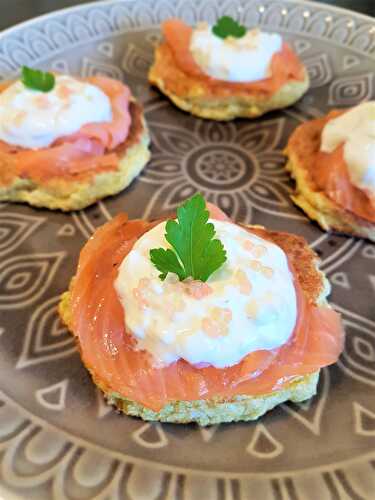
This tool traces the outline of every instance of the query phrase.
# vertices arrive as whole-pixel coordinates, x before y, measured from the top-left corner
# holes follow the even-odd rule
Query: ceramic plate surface
[[[0,37],[0,74],[3,79],[13,76],[22,63],[85,76],[104,74],[127,81],[144,106],[152,137],[152,161],[138,180],[124,192],[83,211],[68,215],[12,204],[0,204],[0,477],[5,499],[14,497],[41,500],[114,499],[153,500],[298,500],[375,499],[375,244],[347,237],[326,235],[293,206],[289,198],[292,185],[284,170],[283,148],[291,131],[303,121],[325,114],[330,107],[347,107],[374,97],[375,25],[370,18],[318,4],[268,0],[260,1],[137,0],[97,3],[59,12],[24,24],[7,31]],[[347,332],[346,348],[338,364],[322,371],[317,398],[302,404],[284,404],[255,423],[216,426],[202,429],[196,426],[155,425],[118,415],[105,404],[81,363],[72,338],[58,320],[55,308],[75,269],[80,248],[95,229],[120,211],[127,211],[131,217],[155,217],[169,212],[198,189],[238,221],[262,224],[270,228],[303,234],[322,258],[322,266],[333,286],[331,301],[343,315]],[[221,124],[200,120],[183,113],[147,84],[146,74],[153,57],[153,48],[160,38],[159,23],[169,16],[178,16],[191,23],[201,20],[213,21],[222,14],[232,15],[248,26],[260,25],[266,30],[278,31],[289,40],[309,69],[312,90],[295,106],[254,121],[244,120]]]

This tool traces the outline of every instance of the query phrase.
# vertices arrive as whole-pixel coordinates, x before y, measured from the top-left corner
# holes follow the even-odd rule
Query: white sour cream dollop
[[[325,126],[322,132],[321,145],[320,149],[324,152],[329,153],[333,152],[339,145],[344,144],[344,159],[346,163],[351,182],[359,188],[367,192],[375,198],[375,101],[365,102],[355,107],[336,118],[329,121]]]
[[[214,220],[216,235],[222,242],[227,252],[227,262],[210,277],[207,283],[192,281],[180,283],[175,275],[169,274],[163,283],[159,278],[159,272],[150,261],[149,252],[152,248],[167,247],[164,222],[144,234],[137,242],[121,264],[115,286],[120,301],[123,307],[126,327],[137,338],[137,347],[151,353],[157,365],[167,365],[181,358],[192,364],[208,363],[218,368],[228,367],[237,363],[247,354],[260,349],[272,349],[286,343],[292,334],[296,322],[297,312],[296,294],[292,274],[289,269],[286,255],[279,247],[253,235],[232,223]]]
[[[280,35],[261,32],[257,29],[250,30],[241,38],[230,37],[223,39],[215,35],[212,31],[212,27],[204,22],[193,30],[190,45],[190,51],[195,61],[204,73],[216,79],[231,82],[252,82],[265,79],[271,76],[271,60],[274,55],[282,49],[282,39]]]
[[[45,93],[27,88],[21,81],[15,82],[0,94],[0,139],[6,143],[32,149],[48,147],[57,139],[77,132],[82,126],[89,123],[108,122],[112,121],[112,112],[110,100],[106,94],[96,86],[78,80],[68,76],[56,76],[56,82],[54,88],[49,92]]]

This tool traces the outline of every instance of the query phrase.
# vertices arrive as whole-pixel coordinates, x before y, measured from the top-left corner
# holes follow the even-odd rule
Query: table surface
[[[0,31],[20,22],[33,18],[40,15],[64,8],[85,3],[93,0],[0,0]],[[375,17],[375,0],[320,0],[320,3],[325,3],[347,8]]]

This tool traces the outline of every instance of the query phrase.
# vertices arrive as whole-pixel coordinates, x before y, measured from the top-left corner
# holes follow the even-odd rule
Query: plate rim
[[[172,465],[158,461],[154,461],[144,458],[139,458],[117,451],[112,450],[102,445],[92,442],[65,430],[34,414],[15,401],[1,389],[0,394],[6,404],[10,404],[16,407],[24,417],[30,420],[32,424],[39,426],[43,429],[48,429],[61,434],[69,441],[73,441],[79,445],[83,444],[94,451],[110,455],[111,459],[116,459],[122,462],[146,466],[152,469],[167,472],[178,474],[188,474],[194,476],[206,476],[211,478],[240,480],[257,478],[264,479],[276,478],[279,479],[323,472],[329,472],[339,468],[366,461],[375,458],[375,450],[361,455],[354,458],[350,458],[329,464],[302,469],[294,469],[290,471],[284,470],[279,470],[275,472],[231,472],[220,470],[202,470]],[[154,423],[158,424],[158,422],[153,422],[143,421],[145,425]]]
[[[148,2],[151,0],[92,0],[86,3],[62,8],[36,16],[32,18],[15,24],[5,29],[0,32],[0,42],[5,37],[23,28],[25,28],[37,22],[46,20],[51,17],[59,17],[62,15],[91,9],[96,6],[109,6],[119,4],[127,4],[144,2]],[[338,12],[341,14],[349,14],[369,22],[375,25],[375,19],[368,15],[343,7],[324,3],[313,0],[279,0],[280,4],[284,3],[286,1],[299,5],[308,7],[310,5],[316,8],[323,8],[333,12]]]

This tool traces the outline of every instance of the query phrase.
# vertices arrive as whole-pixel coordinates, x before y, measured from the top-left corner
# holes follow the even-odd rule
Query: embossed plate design
[[[123,193],[71,216],[14,204],[0,204],[0,479],[6,500],[12,497],[42,500],[110,499],[185,500],[282,500],[375,499],[375,245],[352,238],[326,235],[293,206],[289,198],[292,185],[283,169],[282,151],[292,130],[303,121],[323,114],[332,107],[349,106],[374,97],[375,25],[370,18],[318,4],[285,0],[216,0],[141,0],[99,2],[49,15],[8,30],[0,36],[0,77],[11,78],[23,63],[86,76],[102,73],[127,81],[144,105],[152,136],[152,161],[138,180]],[[322,267],[333,283],[332,302],[345,319],[347,338],[345,351],[337,365],[323,371],[317,397],[307,403],[283,405],[255,423],[226,425],[201,429],[194,425],[182,426],[151,424],[116,414],[96,391],[77,354],[71,337],[59,322],[56,311],[59,295],[66,289],[77,262],[79,250],[95,229],[121,210],[128,211],[131,217],[156,217],[169,211],[198,189],[236,219],[303,234],[322,258]],[[159,24],[165,17],[178,16],[191,23],[204,19],[210,22],[226,12],[249,26],[260,24],[264,29],[278,31],[290,41],[308,67],[313,88],[296,106],[254,121],[242,120],[221,124],[196,119],[178,110],[147,84],[146,73],[152,60],[153,46],[160,39]]]

